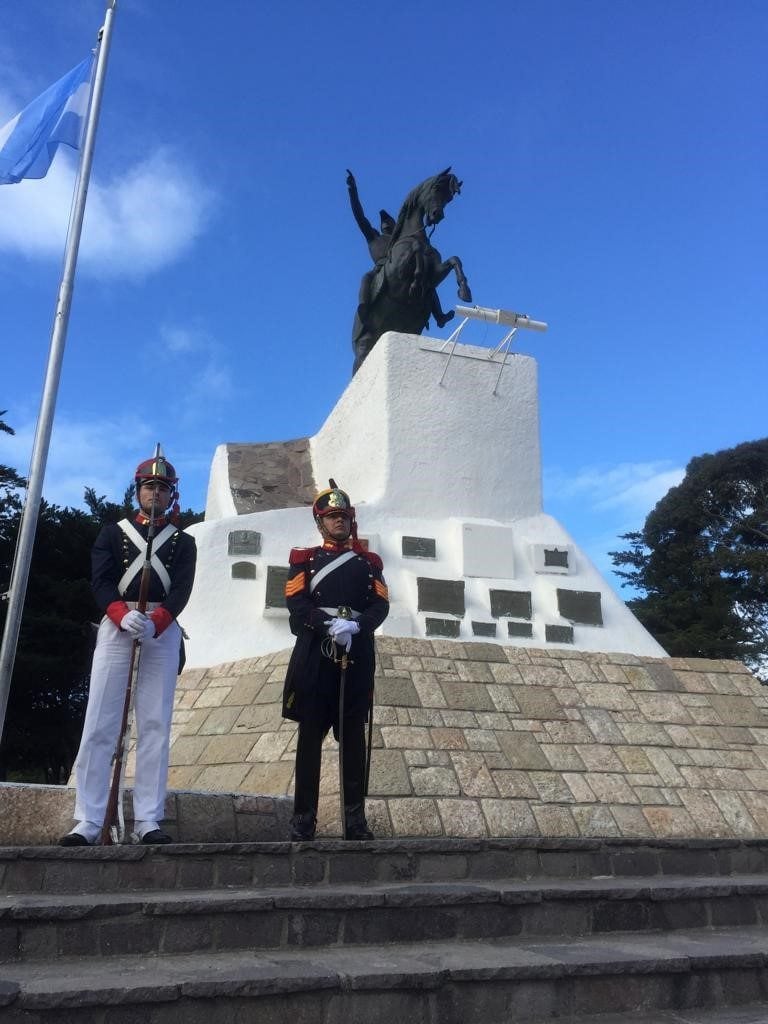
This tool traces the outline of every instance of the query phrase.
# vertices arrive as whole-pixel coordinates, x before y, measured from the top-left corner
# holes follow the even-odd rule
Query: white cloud
[[[175,261],[188,250],[204,229],[215,201],[214,195],[171,150],[159,148],[143,160],[106,182],[92,175],[88,196],[79,263],[80,269],[100,277],[128,276],[141,277]],[[0,189],[0,249],[18,253],[30,258],[62,258],[74,184],[75,157],[61,147],[46,178],[26,181]]]
[[[43,493],[47,501],[61,505],[82,506],[85,486],[92,486],[100,495],[105,493],[110,500],[120,500],[131,481],[134,468],[147,451],[152,449],[154,440],[148,428],[134,417],[101,418],[86,422],[60,416],[54,424],[44,482]],[[0,433],[0,461],[15,468],[22,475],[27,476],[36,426],[33,420],[20,425],[12,424],[16,429],[15,436]]]
[[[589,503],[596,510],[619,509],[624,516],[633,518],[644,517],[667,492],[670,488],[680,483],[684,476],[685,468],[674,466],[668,461],[641,463],[624,463],[609,467],[586,467],[568,476],[558,469],[546,472],[546,491],[552,498],[559,501],[578,498]]]
[[[173,422],[161,425],[162,433],[157,435],[158,424],[147,426],[148,420],[139,412],[123,416],[89,418],[72,412],[58,414],[55,422],[43,489],[44,498],[51,503],[83,508],[84,487],[89,486],[112,501],[121,501],[127,486],[131,485],[135,466],[151,455],[158,440],[163,444],[164,451],[181,475],[182,507],[204,508],[212,450],[209,434],[196,432],[174,417]],[[30,410],[14,407],[13,416],[7,414],[2,418],[17,430],[14,437],[0,432],[0,464],[10,465],[24,477],[28,473],[35,428],[34,418]]]
[[[232,376],[229,368],[224,362],[218,362],[214,357],[209,356],[207,362],[196,375],[193,384],[193,399],[200,402],[209,401],[223,401],[230,398],[233,392]]]
[[[160,331],[163,351],[167,360],[173,363],[175,379],[179,394],[177,411],[188,422],[195,422],[209,415],[212,407],[228,401],[233,397],[235,389],[231,372],[224,347],[203,329],[165,324]],[[156,358],[157,348],[153,346],[153,358]]]
[[[199,333],[186,328],[163,326],[160,331],[163,344],[168,352],[176,354],[182,354],[197,351],[205,341]]]
[[[643,510],[650,511],[669,490],[681,482],[685,474],[685,469],[681,467],[651,472],[649,476],[630,482],[628,481],[614,493],[607,496],[600,502],[598,507],[612,508],[619,507],[634,510]]]
[[[546,505],[578,539],[579,545],[607,579],[618,589],[621,582],[613,575],[614,567],[608,552],[625,549],[627,545],[621,538],[622,534],[640,529],[649,513],[670,488],[680,483],[684,476],[684,468],[675,466],[668,460],[637,463],[622,463],[611,466],[586,466],[569,475],[558,469],[546,469],[545,474]],[[631,597],[631,591],[622,591],[624,599]]]

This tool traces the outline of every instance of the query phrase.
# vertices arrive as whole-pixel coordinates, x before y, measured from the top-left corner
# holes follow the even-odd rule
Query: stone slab
[[[528,822],[532,834],[562,835],[568,827],[589,836],[750,837],[768,833],[768,732],[763,692],[750,675],[731,663],[692,663],[682,659],[642,659],[632,655],[586,653],[567,649],[523,649],[482,642],[386,638],[379,645],[372,755],[372,795],[381,836],[412,827],[429,835],[467,834],[454,808],[472,806],[470,832],[491,835],[497,825],[506,829]],[[230,804],[236,796],[290,802],[297,726],[281,719],[280,698],[289,649],[265,657],[184,673],[177,689],[170,776],[173,787],[214,791],[230,808],[210,815],[181,813],[177,795],[168,806],[169,821],[216,838],[240,826]],[[70,826],[72,791],[65,811],[58,797],[16,799],[0,787],[0,842],[4,829],[9,841],[53,841]],[[321,834],[338,830],[336,745],[329,740],[323,756]],[[489,819],[483,800],[521,801],[526,810],[511,827],[499,805]],[[247,826],[248,838],[276,834],[277,812]],[[428,823],[418,822],[413,802],[427,800]],[[16,826],[21,805],[23,826]]]
[[[238,515],[274,509],[281,509],[312,505],[316,489],[312,470],[309,438],[301,438],[283,442],[271,442],[259,444],[227,444],[227,451],[231,492]]]

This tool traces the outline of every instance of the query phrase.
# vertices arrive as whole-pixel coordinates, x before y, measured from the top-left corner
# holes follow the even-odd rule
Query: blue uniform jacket
[[[384,580],[382,560],[374,553],[355,549],[353,556],[323,577],[313,590],[312,582],[321,571],[347,554],[349,548],[326,543],[322,546],[291,550],[289,575],[286,584],[286,602],[290,615],[290,626],[297,640],[288,666],[283,697],[283,716],[298,721],[311,709],[313,692],[324,655],[320,647],[327,636],[327,625],[341,606],[351,607],[360,626],[360,632],[353,637],[345,685],[347,713],[365,715],[372,699],[375,667],[374,631],[385,619],[389,611],[388,591]]]

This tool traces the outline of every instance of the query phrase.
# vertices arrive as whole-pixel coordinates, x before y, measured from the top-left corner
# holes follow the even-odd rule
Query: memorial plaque
[[[402,541],[402,557],[422,558],[436,559],[436,542],[434,538],[403,536]]]
[[[555,567],[568,568],[568,550],[549,549],[544,548],[544,563],[545,567]]]
[[[517,618],[530,619],[532,614],[531,593],[526,591],[514,591],[490,589],[491,615],[495,618],[511,616]]]
[[[255,580],[257,575],[256,570],[256,566],[253,562],[236,562],[231,565],[231,578],[243,580]]]
[[[574,638],[573,630],[572,626],[553,625],[545,625],[545,638],[547,642],[560,643],[574,643]]]
[[[511,637],[523,637],[532,638],[532,623],[528,622],[509,621],[507,624],[508,635]]]
[[[463,617],[465,610],[464,591],[465,585],[464,581],[452,581],[417,577],[418,595],[418,610],[422,611],[447,613]]]
[[[474,636],[495,637],[497,630],[497,623],[487,622],[472,621],[472,629]]]
[[[508,527],[494,526],[464,523],[462,527],[462,545],[463,565],[462,576],[500,580],[514,579],[516,575],[513,543],[514,530]]]
[[[452,619],[440,619],[427,617],[425,621],[426,623],[426,636],[433,636],[451,638],[457,638],[460,634],[460,622]]]
[[[599,626],[603,626],[603,620],[601,608],[601,594],[597,592],[588,592],[563,589],[557,588],[558,608],[559,614],[564,618],[580,624]]]
[[[568,575],[574,572],[577,561],[572,547],[566,544],[544,544],[536,543],[531,545],[531,556],[535,573]]]
[[[285,585],[289,572],[289,568],[282,566],[268,566],[266,587],[265,604],[265,608],[278,608],[285,609],[286,605],[285,600]]]
[[[261,534],[255,531],[245,530],[236,530],[230,532],[228,536],[228,553],[230,556],[259,555],[261,551]]]

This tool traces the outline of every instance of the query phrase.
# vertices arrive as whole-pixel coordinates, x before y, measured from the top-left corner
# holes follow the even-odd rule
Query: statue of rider
[[[391,236],[396,223],[395,219],[384,209],[380,210],[380,230],[375,229],[365,215],[359,197],[355,177],[348,168],[346,181],[352,212],[357,224],[366,240],[374,267],[363,275],[360,286],[358,311],[362,316],[362,312],[368,305],[371,299],[371,287],[377,271],[387,257]],[[453,319],[455,315],[454,311],[443,312],[437,290],[432,290],[431,315],[440,329]]]

